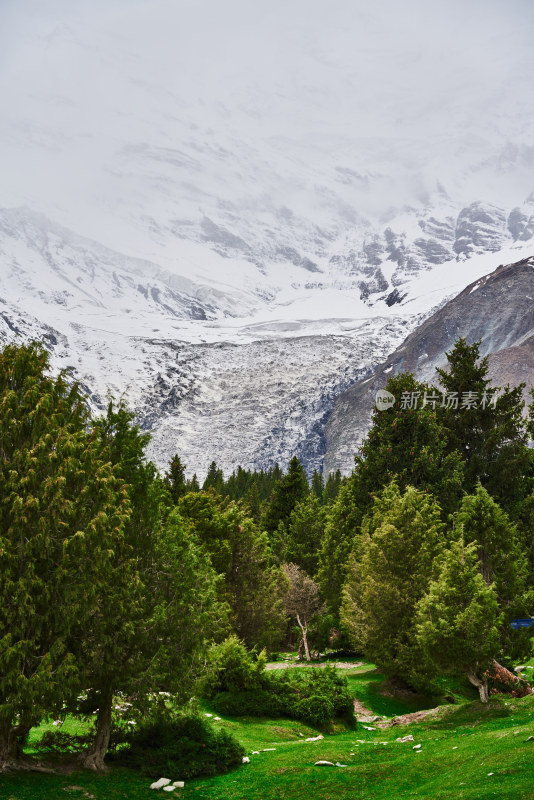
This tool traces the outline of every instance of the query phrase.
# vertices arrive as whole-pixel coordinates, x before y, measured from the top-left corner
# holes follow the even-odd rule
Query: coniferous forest
[[[307,475],[298,458],[260,471],[238,468],[226,476],[213,459],[206,476],[190,475],[178,452],[162,473],[144,455],[149,440],[123,401],[110,401],[104,416],[92,415],[82,389],[66,374],[53,375],[46,350],[38,343],[5,346],[0,357],[0,763],[2,772],[56,769],[61,764],[96,773],[207,779],[246,766],[250,752],[231,719],[285,719],[280,735],[319,739],[345,731],[354,749],[361,730],[352,679],[327,661],[373,665],[393,698],[437,698],[453,704],[462,691],[481,717],[496,698],[529,697],[529,682],[513,668],[533,658],[534,565],[534,403],[524,410],[523,387],[493,387],[478,345],[459,339],[430,386],[403,372],[389,378],[385,388],[398,400],[390,409],[374,411],[371,429],[355,456],[352,474]],[[469,398],[475,395],[485,402],[444,403],[444,397]],[[285,668],[290,664],[322,664],[322,668]]]

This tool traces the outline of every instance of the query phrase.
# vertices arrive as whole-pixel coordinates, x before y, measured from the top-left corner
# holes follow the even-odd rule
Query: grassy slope
[[[534,734],[534,699],[533,695],[520,701],[502,697],[483,707],[477,701],[454,706],[443,719],[382,730],[366,731],[360,725],[357,731],[343,732],[314,743],[305,743],[299,734],[314,735],[308,727],[291,721],[227,720],[217,723],[233,731],[243,743],[251,757],[251,763],[225,776],[188,782],[186,789],[168,796],[208,800],[287,800],[308,795],[313,800],[364,800],[402,800],[409,798],[484,800],[491,797],[506,800],[534,800],[534,741],[526,742],[527,737]],[[70,776],[16,775],[0,777],[0,798],[14,800],[55,800],[59,797],[89,797],[105,800],[128,797],[134,800],[158,796],[148,789],[149,781],[126,770],[113,769],[108,776],[94,776],[79,773]],[[390,716],[414,710],[414,705],[383,697],[376,692],[380,676],[370,667],[347,673],[354,692],[373,712]],[[348,765],[338,768],[313,766],[319,758]],[[396,743],[394,739],[407,733],[414,734],[415,743]],[[252,751],[272,747],[276,750],[252,755]],[[417,743],[423,745],[419,753],[411,748]],[[173,781],[180,775],[168,775]]]

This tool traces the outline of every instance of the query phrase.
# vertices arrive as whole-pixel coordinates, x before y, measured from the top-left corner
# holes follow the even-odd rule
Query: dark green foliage
[[[219,598],[230,606],[232,629],[250,646],[256,645],[270,649],[279,647],[285,627],[285,617],[281,602],[282,590],[280,569],[272,564],[271,554],[266,534],[260,531],[241,505],[222,499],[210,489],[209,493],[188,494],[181,498],[177,507],[181,515],[209,556],[216,572],[224,577],[219,586]]]
[[[432,674],[432,664],[425,662],[421,648],[417,645],[414,616],[418,602],[426,592],[433,576],[436,559],[443,551],[446,543],[440,508],[430,495],[409,487],[403,493],[393,481],[383,492],[376,496],[372,513],[366,521],[361,539],[355,546],[353,565],[356,570],[346,588],[341,616],[353,637],[352,643],[356,648],[363,647],[365,654],[391,678],[398,678],[414,686],[423,686]]]
[[[462,495],[463,468],[460,454],[451,446],[449,432],[430,403],[422,407],[425,392],[429,393],[436,392],[433,388],[416,381],[411,374],[402,373],[388,379],[385,388],[397,398],[396,404],[387,411],[373,411],[373,424],[355,460],[355,470],[349,481],[353,488],[354,502],[364,513],[371,506],[373,496],[394,479],[402,491],[409,485],[421,490],[431,492],[437,499],[446,516],[457,508]],[[419,395],[417,408],[402,408],[403,393]]]
[[[281,525],[287,527],[291,513],[298,502],[303,500],[309,493],[308,483],[304,469],[297,458],[293,457],[290,462],[288,472],[275,485],[262,522],[262,527],[272,535]]]
[[[138,770],[144,775],[154,778],[168,775],[176,779],[188,779],[203,775],[208,776],[221,774],[241,764],[245,751],[241,744],[228,731],[218,728],[198,712],[189,711],[179,716],[169,718],[163,717],[146,721],[127,736],[127,748],[120,749],[114,756],[113,760],[125,766]]]
[[[222,470],[218,468],[215,461],[212,461],[208,470],[207,475],[202,487],[203,491],[206,491],[211,488],[221,495],[223,493],[224,485],[224,475]]]
[[[528,629],[513,630],[509,623],[515,617],[528,616],[531,612],[533,596],[531,591],[527,591],[528,571],[528,561],[519,544],[517,531],[508,516],[483,487],[479,483],[473,495],[465,495],[459,510],[454,516],[454,526],[457,534],[462,536],[466,542],[473,542],[476,546],[482,576],[488,585],[494,584],[500,611],[503,615],[503,626],[501,630],[502,655],[504,659],[522,658],[530,652],[530,633]]]
[[[458,542],[454,542],[441,559],[439,575],[430,584],[427,592],[419,602],[416,613],[416,638],[428,658],[441,671],[459,675],[464,674],[480,690],[482,702],[487,702],[488,696],[485,673],[499,653],[499,628],[502,622],[494,586],[486,583],[481,573],[478,555],[478,545],[474,543],[466,546],[462,537]]]
[[[326,505],[330,505],[336,500],[342,484],[342,479],[340,470],[339,469],[334,473],[329,473],[322,496],[322,502]]]
[[[156,684],[184,695],[196,679],[205,643],[225,621],[224,609],[218,605],[215,588],[216,578],[209,561],[175,511],[161,518],[162,487],[152,463],[146,461],[144,451],[148,439],[133,423],[133,416],[121,403],[117,408],[110,402],[106,417],[97,422],[97,428],[129,496],[132,511],[123,531],[129,560],[117,554],[113,561],[113,573],[87,628],[76,630],[72,646],[83,669],[85,686],[90,686],[89,700],[98,711],[94,752],[88,753],[86,765],[101,770],[109,736],[113,695],[119,690],[143,695]]]
[[[355,724],[352,697],[345,678],[337,673],[333,667],[327,666],[323,668],[312,668],[306,671],[300,669],[265,672],[266,688],[236,692],[221,692],[212,699],[213,705],[221,712],[232,716],[283,717],[299,720],[318,728],[327,729],[335,719],[341,719],[351,725]]]
[[[203,696],[209,699],[222,692],[228,692],[234,694],[244,691],[252,691],[268,688],[267,675],[265,668],[266,658],[263,652],[257,659],[234,634],[223,642],[210,648],[206,670],[200,685],[200,690]]]
[[[195,493],[200,491],[200,486],[197,477],[196,473],[194,473],[192,478],[191,481],[187,481],[187,491]]]
[[[325,530],[327,515],[325,508],[320,504],[320,500],[311,492],[308,497],[297,503],[290,516],[288,526],[286,561],[295,563],[312,577],[316,576],[319,563],[319,553]]]
[[[322,475],[315,470],[314,471],[312,477],[311,485],[310,489],[311,495],[321,502],[323,497],[324,488],[324,481]]]
[[[209,654],[208,667],[200,689],[202,696],[208,698],[219,712],[234,716],[283,716],[304,721],[319,727],[327,726],[336,718],[341,718],[350,723],[354,722],[353,713],[353,703],[345,678],[339,675],[332,666],[304,670],[265,671],[265,654],[256,659],[236,637],[231,637],[222,644],[212,648]]]
[[[80,678],[80,665],[75,662],[71,638],[74,631],[83,631],[90,623],[113,576],[113,559],[125,556],[124,528],[131,510],[123,483],[110,461],[110,450],[93,428],[79,386],[68,384],[63,374],[56,378],[48,377],[48,356],[40,345],[8,346],[0,354],[0,676],[0,764],[18,756],[17,739],[49,712],[75,695]],[[123,573],[128,576],[130,567],[125,560]]]
[[[514,387],[491,387],[488,377],[488,357],[480,359],[480,341],[470,345],[461,337],[447,356],[448,368],[437,370],[441,387],[448,393],[455,392],[459,398],[458,409],[437,408],[438,416],[449,432],[449,452],[457,451],[461,454],[464,466],[463,487],[471,494],[479,481],[504,507],[511,507],[524,493],[523,475],[530,462],[524,421],[522,392],[525,384]],[[477,407],[462,409],[462,398],[466,392],[477,392]],[[494,395],[498,396],[497,402],[493,402]]]
[[[338,496],[331,508],[329,513],[325,530],[318,556],[318,570],[317,577],[323,598],[337,625],[341,598],[341,591],[347,577],[348,564],[355,537],[360,529],[362,518],[362,511],[356,504],[355,500],[353,482],[349,480],[342,485]]]
[[[172,502],[176,504],[180,498],[188,491],[187,481],[185,477],[185,473],[186,465],[183,464],[177,453],[170,462],[169,469],[165,476],[165,483],[169,490]]]

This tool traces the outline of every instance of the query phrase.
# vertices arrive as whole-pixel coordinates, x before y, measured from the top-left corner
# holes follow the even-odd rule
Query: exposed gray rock
[[[525,399],[529,401],[528,392],[534,381],[534,257],[516,263],[498,267],[495,271],[469,286],[416,329],[376,372],[355,384],[337,398],[326,427],[326,452],[324,464],[325,473],[340,468],[344,474],[352,470],[354,453],[370,427],[376,392],[384,387],[389,376],[406,371],[413,372],[419,380],[435,382],[435,369],[446,364],[446,353],[461,335],[470,342],[481,340],[481,356],[489,355],[489,377],[495,385],[526,383]]]

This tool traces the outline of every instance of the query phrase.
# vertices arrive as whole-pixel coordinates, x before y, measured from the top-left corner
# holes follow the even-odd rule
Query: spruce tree
[[[224,475],[222,470],[218,468],[216,462],[212,461],[210,465],[204,482],[202,487],[203,491],[207,491],[209,488],[213,489],[218,493],[222,495],[224,490]]]
[[[323,496],[324,488],[324,481],[322,475],[315,470],[314,471],[312,476],[311,487],[311,494],[317,498],[321,503]]]
[[[409,486],[403,493],[394,481],[376,497],[371,513],[363,528],[362,539],[357,549],[357,574],[352,576],[354,582],[345,584],[358,619],[354,623],[362,639],[356,643],[363,646],[365,654],[389,677],[399,679],[413,686],[424,686],[432,674],[432,669],[417,643],[414,616],[418,602],[427,591],[433,575],[435,559],[443,552],[446,543],[440,508],[432,496]]]
[[[169,489],[172,501],[175,505],[181,497],[188,492],[188,488],[185,475],[186,465],[183,464],[178,454],[175,454],[169,465],[169,469],[165,476],[165,482]]]
[[[326,506],[332,504],[337,498],[342,482],[341,471],[338,469],[335,473],[331,472],[328,476],[322,497],[323,502]]]
[[[529,629],[514,630],[510,625],[511,619],[529,615],[533,597],[532,592],[527,590],[528,574],[528,561],[518,542],[517,531],[506,513],[479,483],[474,494],[465,496],[459,510],[454,516],[454,526],[458,535],[462,535],[465,541],[475,543],[479,558],[481,574],[488,585],[494,585],[499,607],[503,614],[504,623],[501,632],[501,645],[504,658],[509,661],[526,656],[530,651],[530,634]]]
[[[288,526],[287,551],[286,558],[288,562],[293,562],[303,569],[310,577],[315,577],[318,571],[319,553],[324,534],[326,522],[326,510],[321,506],[319,498],[311,492],[306,499],[297,503],[290,516]]]
[[[348,563],[355,539],[359,535],[362,518],[362,510],[356,505],[352,482],[347,480],[341,487],[336,500],[329,510],[324,533],[318,555],[318,567],[317,578],[327,607],[337,623],[338,619],[342,589],[347,577]]]
[[[465,675],[478,690],[482,702],[488,702],[488,681],[486,672],[492,665],[500,650],[499,631],[502,622],[496,592],[493,584],[488,585],[481,574],[477,545],[473,543],[466,546],[462,536],[444,555],[438,577],[431,582],[427,592],[419,602],[416,614],[416,639],[426,656],[439,671],[456,675]]]
[[[488,357],[480,358],[480,341],[470,345],[461,337],[447,354],[448,364],[445,369],[437,369],[441,390],[457,400],[441,403],[437,408],[438,416],[449,432],[449,452],[460,452],[464,466],[463,486],[468,493],[474,492],[478,481],[507,508],[511,508],[524,494],[524,474],[529,464],[526,429],[523,414],[523,384],[513,388],[492,387],[488,375]],[[471,396],[473,403],[468,402]]]
[[[274,486],[272,494],[262,521],[262,527],[272,535],[281,524],[287,529],[290,515],[297,503],[307,497],[309,490],[306,474],[296,455],[290,460],[288,471]]]

